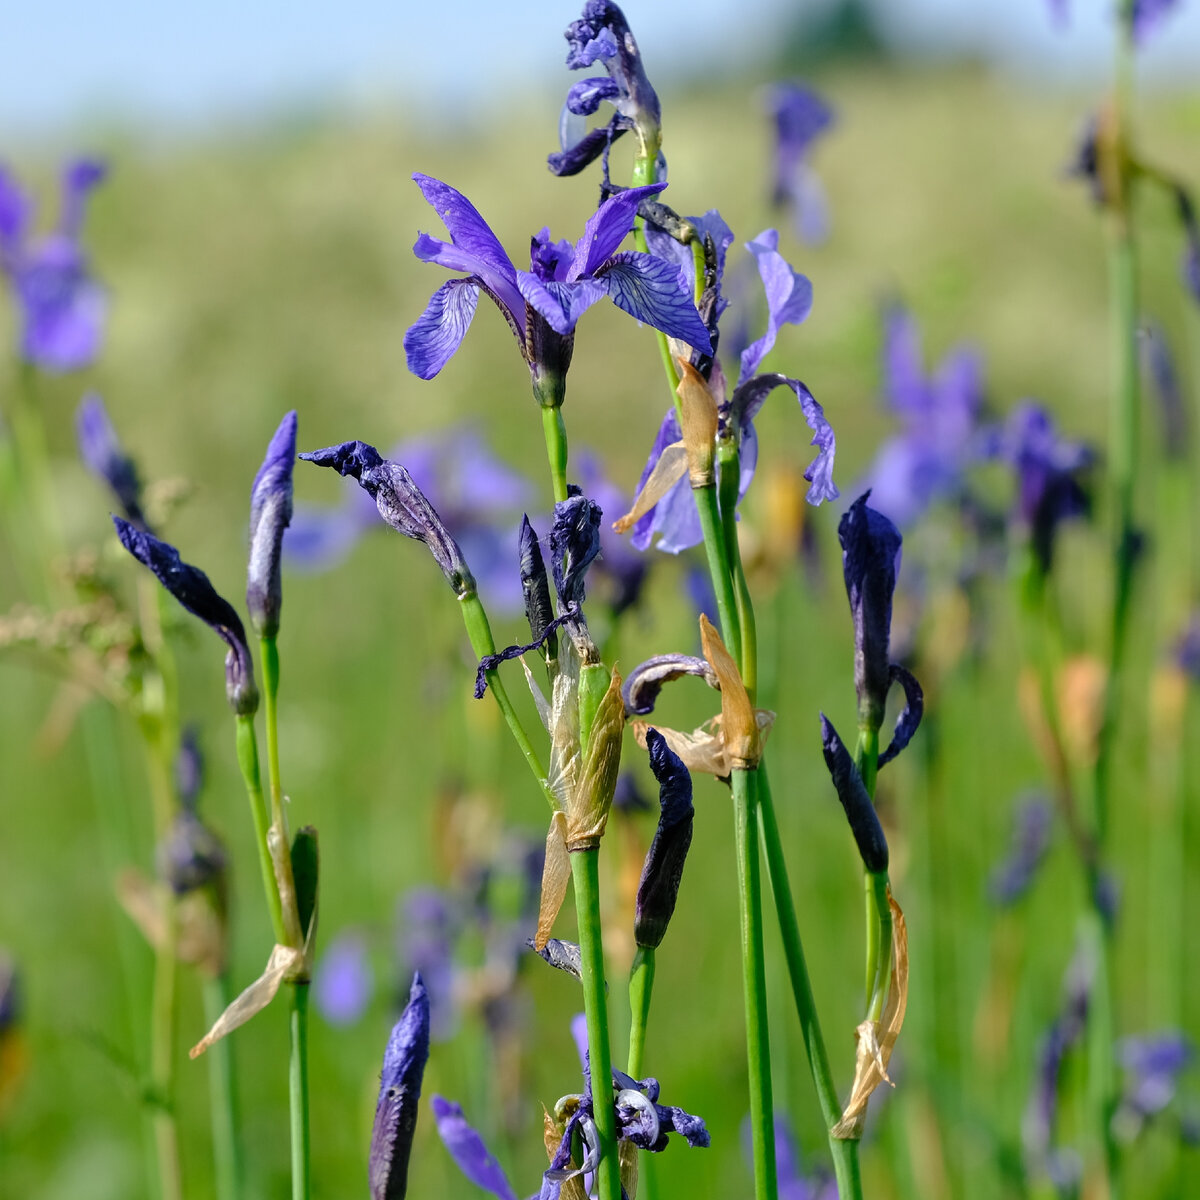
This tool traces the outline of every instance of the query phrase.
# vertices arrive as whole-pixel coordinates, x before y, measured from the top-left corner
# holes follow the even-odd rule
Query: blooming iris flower
[[[872,505],[902,527],[910,527],[937,498],[953,495],[960,489],[964,470],[978,453],[976,423],[982,403],[981,363],[978,354],[966,345],[953,348],[932,374],[926,375],[922,365],[919,329],[912,315],[900,305],[890,305],[884,315],[884,389],[887,402],[900,419],[903,429],[880,448],[866,482],[872,493]]]
[[[797,236],[804,242],[816,243],[824,240],[828,233],[828,215],[824,190],[809,163],[810,150],[815,141],[830,128],[834,119],[833,110],[815,91],[794,83],[783,83],[771,88],[766,104],[775,126],[775,148],[773,204],[791,210]]]
[[[535,395],[544,406],[561,405],[576,323],[587,309],[607,295],[623,311],[672,336],[708,347],[708,334],[694,306],[690,288],[676,267],[650,254],[617,249],[632,229],[639,201],[658,194],[666,184],[627,189],[603,202],[588,222],[578,243],[553,242],[547,228],[532,238],[530,271],[518,271],[481,215],[459,191],[431,177],[419,174],[413,177],[450,232],[450,243],[422,233],[413,247],[417,258],[468,274],[439,286],[421,317],[406,333],[404,342],[409,370],[422,379],[433,379],[456,352],[472,320],[481,290],[490,296],[508,322],[531,372]]]
[[[806,499],[813,504],[839,496],[831,477],[837,441],[821,407],[802,382],[779,374],[755,374],[785,324],[801,324],[811,309],[813,292],[809,279],[794,271],[778,251],[778,231],[769,228],[745,246],[755,258],[767,301],[767,327],[760,337],[741,351],[737,386],[727,400],[724,370],[696,342],[691,344],[693,364],[710,372],[707,382],[720,415],[720,436],[737,438],[739,445],[739,498],[744,495],[754,475],[759,448],[753,421],[770,391],[777,386],[789,386],[799,401],[819,453],[804,475],[811,485]],[[658,534],[657,548],[674,555],[702,542],[702,529],[686,476],[682,472],[669,490],[634,522],[631,542],[637,550],[648,549]],[[716,278],[705,299],[706,318],[715,343],[719,320],[728,305],[721,292],[726,252],[734,236],[718,212],[712,210],[701,217],[687,218],[699,237],[712,246]],[[691,250],[648,222],[645,236],[653,251],[678,263],[689,282],[695,278]],[[666,449],[681,440],[681,428],[674,408],[664,415],[638,486],[641,493]]]
[[[60,217],[55,231],[37,241],[31,237],[29,226],[33,204],[4,167],[0,164],[0,269],[8,278],[22,317],[20,353],[29,362],[51,372],[66,372],[88,366],[98,352],[106,308],[105,292],[89,273],[87,258],[80,241],[86,200],[92,188],[102,181],[107,170],[102,163],[88,158],[70,161],[62,172]]]
[[[666,172],[659,153],[661,111],[658,97],[646,76],[637,44],[620,8],[608,0],[587,0],[580,20],[572,23],[564,34],[569,45],[566,64],[572,70],[586,69],[600,62],[607,77],[589,77],[571,86],[560,118],[560,153],[548,156],[549,167],[556,176],[574,176],[603,153],[607,181],[607,151],[613,141],[632,128],[637,133],[642,154],[658,159],[658,179]],[[586,117],[595,113],[602,101],[611,103],[617,111],[607,125],[586,132]]]

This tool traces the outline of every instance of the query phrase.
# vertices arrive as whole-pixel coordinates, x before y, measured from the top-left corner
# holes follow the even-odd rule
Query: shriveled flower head
[[[278,632],[282,599],[281,556],[283,538],[292,516],[293,468],[296,455],[297,416],[293,410],[284,417],[272,438],[253,484],[251,493],[250,542],[246,600],[251,624],[261,638],[274,638]]]
[[[141,505],[141,488],[135,464],[122,448],[101,398],[95,393],[87,393],[81,401],[76,413],[76,434],[81,457],[88,468],[109,487],[127,519],[138,528],[148,529]]]
[[[877,729],[882,721],[891,679],[889,653],[892,606],[900,564],[902,540],[899,530],[888,518],[867,504],[871,492],[866,492],[851,505],[839,522],[838,535],[843,553],[843,575],[854,626],[855,644],[855,683],[861,720]]]
[[[392,1031],[385,1052],[369,1157],[369,1183],[372,1200],[405,1200],[409,1162],[418,1114],[423,1075],[429,1054],[429,1006],[421,976],[417,974],[413,979],[407,1006]]]
[[[166,589],[183,607],[206,623],[228,646],[225,664],[227,697],[237,715],[251,715],[257,710],[259,698],[253,675],[252,659],[241,619],[228,601],[219,595],[203,571],[182,561],[177,549],[115,515],[113,519],[120,542],[137,560],[150,569]]]
[[[772,200],[777,207],[790,209],[796,234],[803,242],[814,243],[824,240],[828,232],[827,205],[823,188],[809,162],[811,149],[816,140],[830,128],[834,120],[833,110],[814,90],[795,83],[780,83],[768,91],[767,107],[774,124],[775,148]]]
[[[657,947],[662,941],[675,908],[684,865],[691,841],[694,814],[691,778],[681,759],[671,750],[663,736],[655,728],[647,732],[646,742],[651,767],[660,788],[660,814],[658,824],[644,863],[636,895],[634,933],[637,946]]]
[[[452,240],[448,243],[422,233],[413,247],[417,258],[466,274],[439,286],[421,317],[405,334],[404,342],[409,370],[422,379],[433,379],[457,350],[473,318],[481,291],[492,299],[509,324],[530,372],[538,402],[551,408],[562,403],[576,324],[585,311],[606,296],[632,316],[673,337],[708,347],[708,335],[696,311],[689,288],[676,267],[649,254],[617,249],[632,229],[639,202],[662,191],[664,183],[628,189],[606,199],[590,218],[578,243],[554,242],[545,228],[532,239],[530,271],[518,270],[478,211],[460,192],[432,177],[416,174],[415,181],[444,222]]]
[[[99,351],[107,302],[104,291],[91,276],[81,238],[85,204],[91,189],[104,179],[106,167],[91,158],[69,161],[62,173],[60,215],[56,229],[38,240],[32,233],[33,202],[0,163],[0,270],[7,276],[21,315],[20,353],[25,360],[50,372],[64,372],[87,367]]]
[[[556,176],[576,175],[603,153],[607,165],[607,152],[613,141],[632,128],[636,133],[642,154],[658,158],[661,117],[660,102],[645,73],[639,49],[621,9],[609,0],[587,0],[581,18],[570,25],[564,34],[569,46],[566,63],[570,70],[582,70],[600,64],[607,74],[581,80],[570,88],[560,120],[560,152],[548,156],[548,165]],[[595,113],[602,102],[611,103],[616,111],[608,124],[587,132],[585,119]]]
[[[475,582],[460,548],[437,513],[402,465],[383,459],[374,447],[361,441],[354,441],[299,455],[301,459],[337,470],[341,475],[354,477],[375,502],[381,516],[393,528],[408,537],[426,544],[455,594],[462,597],[475,591]]]

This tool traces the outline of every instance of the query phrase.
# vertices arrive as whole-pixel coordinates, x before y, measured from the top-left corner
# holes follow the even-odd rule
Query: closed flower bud
[[[889,858],[887,842],[873,804],[861,776],[848,751],[831,723],[821,713],[822,741],[825,760],[847,818],[865,868],[871,873],[880,874],[887,871]]]
[[[520,573],[525,612],[529,625],[531,636],[536,642],[541,640],[554,619],[553,610],[547,573],[536,535],[527,516],[523,516],[519,533],[519,551]],[[557,639],[552,633],[546,643],[546,654],[548,659],[557,658]]]
[[[155,575],[166,589],[186,609],[209,625],[228,646],[225,664],[227,696],[235,712],[240,716],[251,715],[257,710],[259,699],[253,676],[252,661],[241,619],[228,601],[219,595],[203,571],[182,561],[177,549],[115,515],[113,521],[122,545]]]
[[[407,1006],[392,1031],[385,1053],[369,1158],[369,1183],[372,1200],[403,1200],[406,1194],[408,1169],[424,1072],[429,1053],[429,1001],[419,972],[414,977]]]
[[[651,768],[659,784],[661,809],[658,824],[644,864],[636,896],[634,933],[637,946],[657,947],[662,941],[675,908],[685,860],[692,838],[693,823],[692,782],[686,767],[657,730],[651,728],[646,735]]]
[[[250,540],[246,601],[251,624],[260,637],[273,638],[278,632],[282,597],[280,563],[283,537],[292,517],[293,477],[297,422],[296,412],[292,411],[284,417],[269,444],[265,457],[253,483],[251,495]]]
[[[475,592],[475,582],[460,548],[433,507],[403,466],[383,459],[374,447],[361,441],[354,441],[299,455],[301,459],[336,469],[341,475],[354,477],[375,502],[382,517],[391,527],[406,536],[425,543],[457,596],[462,597]]]

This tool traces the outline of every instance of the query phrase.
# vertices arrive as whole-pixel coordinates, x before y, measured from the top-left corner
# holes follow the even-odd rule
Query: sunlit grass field
[[[462,131],[423,126],[415,110],[358,126],[309,120],[174,146],[106,136],[112,171],[91,212],[89,247],[114,304],[107,350],[85,376],[42,381],[58,503],[69,544],[102,546],[107,570],[134,583],[111,531],[108,498],[76,459],[72,414],[84,389],[98,389],[146,479],[187,481],[165,535],[234,599],[243,588],[249,485],[279,416],[295,407],[305,450],[356,437],[381,446],[469,422],[538,487],[537,514],[551,507],[538,415],[506,325],[484,305],[454,362],[429,384],[407,373],[401,338],[443,276],[411,256],[416,231],[442,232],[409,176],[415,169],[448,181],[472,199],[519,264],[530,233],[577,238],[596,201],[595,174],[557,181],[543,164],[556,139],[557,97]],[[1051,95],[966,70],[916,74],[861,66],[814,80],[837,108],[837,124],[814,158],[831,200],[832,237],[820,248],[801,247],[785,229],[781,248],[816,288],[812,317],[782,335],[768,366],[805,380],[838,432],[837,480],[847,501],[892,423],[880,399],[880,301],[901,297],[922,324],[928,361],[965,339],[985,355],[989,408],[998,417],[1024,396],[1046,401],[1068,434],[1105,446],[1111,373],[1104,223],[1063,169],[1091,97]],[[1078,871],[1061,828],[1029,896],[1001,914],[987,900],[987,875],[1006,852],[1015,797],[1047,777],[1022,707],[1014,585],[1001,570],[982,589],[977,652],[964,651],[946,581],[931,578],[912,657],[929,695],[928,725],[879,785],[896,894],[908,917],[912,951],[909,1014],[895,1060],[896,1091],[880,1102],[862,1150],[870,1197],[1020,1196],[1021,1119],[1034,1083],[1036,1041],[1057,1012],[1081,903]],[[382,1052],[402,988],[396,904],[408,887],[445,882],[455,837],[440,827],[438,795],[467,792],[501,825],[544,837],[545,809],[491,704],[471,700],[472,663],[453,600],[423,549],[380,529],[332,573],[285,578],[280,745],[293,822],[318,826],[322,848],[320,944],[351,927],[369,937],[378,987],[364,1019],[346,1030],[314,1019],[310,1046],[316,1196],[365,1196],[366,1158]],[[0,938],[21,971],[23,1074],[0,1112],[0,1196],[23,1200],[127,1200],[147,1194],[138,1076],[152,957],[113,900],[117,866],[151,867],[150,810],[135,730],[113,715],[101,743],[122,783],[126,829],[100,831],[70,694],[18,656],[0,662]],[[839,506],[809,510],[821,571],[778,549],[770,481],[808,465],[810,431],[782,392],[760,416],[761,474],[742,511],[761,624],[764,702],[780,714],[768,745],[813,986],[840,1089],[848,1087],[862,1000],[862,903],[860,866],[820,755],[817,711],[854,726],[853,647],[835,534]],[[1194,596],[1186,562],[1196,514],[1169,504],[1158,487],[1160,418],[1147,399],[1139,512],[1147,532],[1124,690],[1110,841],[1122,896],[1114,966],[1117,1033],[1200,1026],[1199,974],[1190,924],[1198,889],[1196,779],[1182,818],[1163,802],[1162,715],[1150,698]],[[707,1152],[674,1145],[656,1164],[661,1196],[749,1196],[740,1128],[747,1109],[732,820],[727,789],[697,778],[695,837],[674,921],[661,950],[646,1064],[671,1102],[706,1117],[714,1142]],[[545,1168],[539,1107],[580,1086],[567,1020],[581,1005],[575,982],[530,958],[523,971],[522,1052],[495,1068],[478,1014],[433,1050],[424,1090],[460,1099],[527,1196]],[[663,96],[670,202],[684,214],[717,207],[742,241],[783,220],[768,209],[769,138],[759,93],[750,84]],[[573,447],[599,451],[611,478],[631,495],[668,398],[653,335],[605,304],[580,326],[564,414]],[[232,972],[239,987],[260,972],[272,943],[212,637],[179,612],[183,717],[198,722],[210,772],[201,808],[232,852]],[[288,1163],[285,1017],[276,1005],[233,1036],[252,1194],[284,1195]],[[1066,532],[1056,576],[1069,649],[1103,653],[1110,582],[1102,487],[1095,518]],[[1142,205],[1144,303],[1176,347],[1185,381],[1200,367],[1200,318],[1178,283],[1179,232],[1166,202]],[[825,1162],[825,1146],[773,924],[767,926],[776,1091],[810,1162]],[[659,555],[644,604],[624,620],[615,646],[623,668],[664,650],[697,649],[681,562]],[[193,975],[180,978],[179,1108],[187,1195],[211,1195],[206,1072],[185,1055],[207,1026]],[[1166,1119],[1126,1155],[1127,1196],[1192,1196],[1200,1186],[1200,1160]],[[1200,97],[1147,100],[1137,115],[1147,157],[1179,164],[1199,184]],[[470,1196],[424,1111],[416,1134],[410,1196]],[[912,564],[953,557],[937,517],[907,540],[896,621],[916,610]],[[1166,891],[1150,857],[1153,822],[1171,819],[1182,839],[1186,890]],[[689,729],[711,712],[699,685],[664,697],[664,722]],[[614,826],[603,853],[614,927],[628,830]],[[341,481],[298,466],[297,498],[335,502]],[[613,938],[610,989],[618,1032],[628,949]],[[1,556],[0,608],[20,600],[19,581]],[[130,1012],[119,963],[125,955],[144,983]],[[522,640],[522,617],[495,620],[498,642]],[[14,163],[49,189],[54,160]],[[628,738],[625,753],[649,789],[644,757]],[[1084,1120],[1067,1099],[1062,1140]],[[633,833],[644,845],[654,826],[641,816]],[[1200,1103],[1194,1069],[1180,1091]],[[1164,920],[1179,940],[1162,956]]]

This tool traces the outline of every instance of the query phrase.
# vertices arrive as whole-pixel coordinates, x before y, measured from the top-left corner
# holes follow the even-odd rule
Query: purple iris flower
[[[1127,1075],[1115,1123],[1126,1126],[1134,1137],[1149,1119],[1166,1109],[1174,1098],[1179,1074],[1188,1067],[1194,1055],[1192,1040],[1179,1031],[1167,1031],[1159,1034],[1125,1037],[1117,1043],[1115,1056]]]
[[[756,374],[764,358],[773,347],[782,325],[803,323],[811,309],[813,295],[811,281],[795,271],[778,252],[778,231],[769,228],[745,246],[754,257],[767,301],[767,326],[761,337],[741,350],[737,386],[726,400],[725,372],[698,348],[693,355],[693,364],[710,371],[708,382],[718,406],[722,435],[739,439],[739,500],[747,491],[757,466],[758,444],[753,421],[770,391],[779,386],[789,387],[796,395],[819,452],[804,474],[811,485],[806,498],[813,505],[840,495],[831,478],[837,441],[821,407],[802,382],[779,374]],[[702,542],[702,531],[688,480],[682,476],[668,492],[634,524],[631,542],[638,551],[648,549],[658,534],[657,549],[676,554]],[[715,334],[728,304],[720,291],[726,253],[734,234],[714,209],[703,216],[687,218],[699,236],[712,245],[717,275],[705,305],[710,329]],[[676,411],[671,408],[663,418],[638,485],[639,492],[649,478],[665,449],[682,439]],[[662,230],[647,224],[647,241],[654,251],[679,263],[689,283],[695,278],[690,248],[681,245]]]
[[[1132,0],[1127,9],[1130,32],[1134,44],[1140,47],[1145,44],[1146,39],[1153,34],[1169,14],[1179,6],[1179,0]]]
[[[450,243],[422,233],[413,247],[417,257],[466,274],[439,287],[422,315],[406,334],[404,341],[409,369],[421,379],[433,379],[457,350],[473,317],[481,289],[494,301],[511,327],[530,370],[536,398],[547,407],[561,405],[577,321],[588,308],[606,296],[631,316],[692,345],[710,348],[708,335],[692,301],[691,289],[676,267],[649,254],[617,250],[632,229],[639,201],[663,191],[664,183],[628,189],[604,201],[588,222],[578,243],[552,242],[547,228],[532,238],[530,271],[518,271],[481,215],[460,192],[431,177],[419,174],[413,177],[450,232]]]
[[[128,520],[143,531],[148,528],[141,505],[141,488],[135,464],[122,448],[102,400],[97,393],[87,393],[81,401],[76,413],[76,434],[81,457],[89,469],[109,487]]]
[[[872,492],[872,505],[902,527],[910,527],[935,500],[958,493],[965,469],[978,454],[976,424],[982,404],[981,362],[977,353],[966,345],[953,348],[930,376],[923,369],[919,330],[910,312],[896,303],[885,309],[883,361],[885,398],[902,423],[901,431],[883,444],[865,482]]]
[[[1014,904],[1028,891],[1049,847],[1053,818],[1053,811],[1047,799],[1040,793],[1023,798],[1017,808],[1010,850],[1005,859],[994,868],[989,879],[988,894],[999,907],[1008,907]]]
[[[824,189],[809,163],[810,150],[817,139],[830,128],[834,119],[833,110],[815,91],[794,83],[781,83],[768,92],[767,109],[774,122],[776,136],[773,191],[773,204],[791,210],[796,235],[803,241],[812,244],[822,242],[828,236],[828,215]]]
[[[660,102],[645,73],[637,43],[620,8],[608,0],[587,0],[581,18],[570,25],[564,34],[569,46],[566,63],[570,70],[583,70],[600,62],[607,76],[586,78],[570,87],[560,121],[560,152],[547,157],[550,169],[557,176],[576,175],[603,153],[607,180],[607,153],[611,143],[631,128],[636,131],[643,154],[651,152],[658,156],[658,179],[666,172],[658,151],[661,117]],[[617,111],[607,125],[586,131],[586,118],[596,112],[602,102],[610,102]]]
[[[366,939],[358,932],[342,932],[335,936],[317,960],[312,981],[312,996],[317,1009],[329,1024],[339,1027],[351,1026],[361,1019],[370,1001],[373,985],[373,977],[368,957]]]
[[[85,203],[90,190],[104,179],[106,167],[96,160],[80,159],[69,162],[62,173],[60,219],[53,233],[34,241],[29,228],[33,204],[5,168],[0,164],[0,271],[7,275],[22,315],[21,354],[28,362],[52,372],[65,372],[87,367],[98,353],[107,303],[103,289],[91,277],[81,239]]]
[[[1017,493],[1013,519],[1027,532],[1039,566],[1044,573],[1050,570],[1057,527],[1064,520],[1088,515],[1090,502],[1079,476],[1093,463],[1094,455],[1089,446],[1060,438],[1049,413],[1031,401],[1025,401],[1013,410],[1003,428],[993,433],[992,453],[1007,462],[1015,472]]]
[[[497,1159],[488,1149],[479,1133],[467,1122],[460,1105],[435,1094],[431,1101],[439,1136],[461,1171],[467,1179],[483,1190],[489,1192],[500,1200],[517,1200],[516,1194]]]

